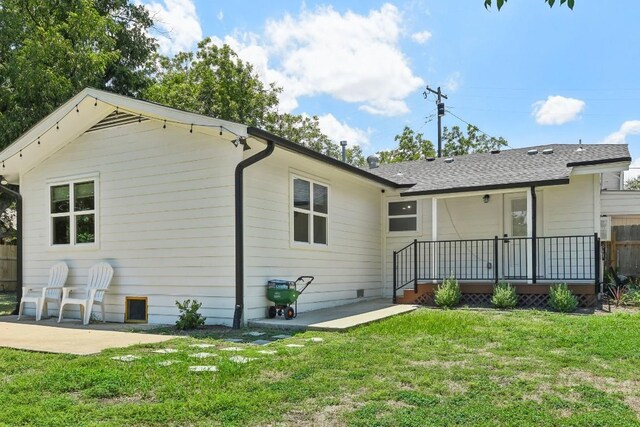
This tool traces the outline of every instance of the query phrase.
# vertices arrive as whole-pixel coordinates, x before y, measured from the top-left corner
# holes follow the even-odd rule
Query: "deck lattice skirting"
[[[548,293],[549,285],[515,285],[518,293],[518,306],[526,308],[544,308],[548,307]],[[493,287],[493,284],[460,284],[462,293],[460,305],[477,306],[492,306],[491,300]],[[398,295],[397,299],[397,303],[404,304],[417,304],[429,306],[434,306],[434,292],[437,286],[433,284],[418,284],[418,293],[413,290],[405,290],[403,295]],[[596,302],[596,297],[594,285],[581,285],[570,285],[571,289],[578,301],[578,306],[584,308],[590,308],[595,306]]]

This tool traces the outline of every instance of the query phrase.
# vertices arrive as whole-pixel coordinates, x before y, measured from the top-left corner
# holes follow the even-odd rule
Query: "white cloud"
[[[444,88],[452,92],[454,92],[458,90],[460,86],[462,81],[462,77],[460,72],[454,72],[448,76],[444,84]]]
[[[163,0],[159,1],[148,1],[143,4],[149,11],[155,22],[155,26],[160,30],[151,35],[158,40],[159,46],[160,53],[171,55],[182,51],[186,51],[192,49],[196,43],[203,39],[202,29],[197,15],[195,6],[192,0]]]
[[[360,104],[361,109],[373,114],[391,116],[407,113],[409,109],[404,100],[412,92],[424,85],[424,81],[412,72],[409,62],[400,49],[399,43],[402,27],[402,17],[397,8],[389,3],[379,9],[370,11],[367,16],[348,11],[341,15],[330,6],[318,7],[312,11],[303,10],[298,16],[286,15],[281,19],[267,21],[264,34],[239,33],[217,41],[229,44],[241,58],[254,64],[255,68],[265,83],[274,82],[283,88],[281,96],[281,111],[290,112],[298,106],[297,98],[305,96],[326,95],[342,101]]]
[[[585,102],[581,100],[573,98],[569,98],[561,96],[549,96],[546,101],[539,101],[533,104],[533,108],[532,115],[534,115],[536,122],[541,125],[561,125],[578,119],[580,113],[584,110]]]
[[[626,143],[626,137],[629,135],[640,135],[640,120],[632,120],[630,121],[625,121],[621,126],[619,130],[608,135],[602,142],[608,144],[621,144]]]
[[[430,40],[432,36],[432,33],[428,31],[420,31],[422,32],[417,32],[412,34],[411,37],[412,40],[419,44],[423,44]]]
[[[220,10],[217,15],[217,19],[220,21],[223,21],[224,19],[224,14],[223,10]]]
[[[370,145],[369,133],[357,128],[351,127],[345,123],[340,121],[330,113],[318,117],[320,129],[334,142],[338,143],[339,141],[346,140],[349,146],[359,145],[364,148]]]

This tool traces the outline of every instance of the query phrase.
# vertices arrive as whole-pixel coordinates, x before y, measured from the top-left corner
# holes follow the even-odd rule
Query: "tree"
[[[422,133],[416,133],[409,127],[405,126],[402,133],[394,137],[394,141],[398,142],[398,147],[394,149],[381,151],[377,153],[381,164],[388,163],[394,163],[406,161],[425,159],[429,157],[435,157],[436,153],[432,142],[424,138]]]
[[[0,147],[6,146],[31,126],[84,87],[91,86],[134,96],[146,85],[147,79],[143,66],[156,48],[155,41],[147,35],[147,30],[153,24],[144,7],[131,4],[126,0],[74,0],[62,1],[40,0],[3,0],[0,9]]]
[[[507,141],[501,137],[497,138],[488,136],[480,131],[476,126],[469,124],[467,127],[467,136],[462,132],[458,126],[453,126],[450,131],[447,127],[443,128],[442,139],[444,141],[443,156],[456,156],[474,153],[488,152],[494,149],[498,149],[508,145]]]
[[[624,189],[628,190],[640,190],[640,176],[636,176],[638,177],[628,179],[625,183]]]
[[[559,0],[560,5],[562,5],[566,3],[569,8],[573,10],[574,6],[575,0]],[[508,0],[496,0],[496,4],[499,11]],[[485,8],[489,9],[492,5],[492,0],[485,0],[484,2]],[[556,0],[543,0],[551,7],[553,7],[556,2]]]
[[[282,91],[273,84],[265,86],[254,72],[252,65],[241,60],[233,50],[227,45],[218,48],[209,37],[198,43],[198,52],[182,52],[171,58],[158,55],[155,61],[155,82],[142,93],[144,98],[163,104],[190,111],[252,126],[264,126],[268,117],[275,113],[278,105],[278,94]]]
[[[341,148],[320,130],[318,117],[281,113],[277,111],[281,89],[272,83],[265,85],[254,71],[253,66],[240,58],[228,45],[216,46],[211,39],[207,38],[198,44],[198,52],[182,52],[171,58],[156,56],[154,63],[155,82],[144,91],[143,98],[181,109],[262,128],[281,137],[337,159],[341,159]],[[347,162],[353,165],[364,166],[365,160],[359,147],[347,148]]]

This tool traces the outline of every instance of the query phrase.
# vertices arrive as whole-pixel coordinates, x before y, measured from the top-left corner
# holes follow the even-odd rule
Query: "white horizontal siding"
[[[622,176],[623,172],[609,172],[605,173],[602,173],[601,178],[601,190],[621,190],[622,182]]]
[[[382,295],[380,187],[328,166],[276,148],[273,155],[245,170],[245,247],[246,319],[265,317],[269,302],[266,298],[266,282],[273,278],[294,279],[302,275],[314,275],[315,280],[299,299],[300,312],[356,301],[356,289],[364,289],[365,298],[378,297]],[[329,185],[329,247],[320,249],[292,247],[290,243],[290,181],[292,172],[299,176],[305,173],[310,174],[311,178]]]
[[[617,215],[640,215],[640,191],[603,191],[601,194],[601,214],[610,216]]]
[[[83,286],[89,266],[102,259],[113,265],[116,273],[105,299],[108,321],[123,321],[125,296],[148,296],[150,323],[173,323],[178,313],[174,301],[194,298],[203,303],[201,310],[210,323],[231,324],[234,304],[234,234],[233,175],[235,166],[241,157],[241,151],[225,140],[169,126],[164,130],[161,123],[151,121],[84,134],[21,178],[21,189],[24,199],[24,223],[25,285],[44,284],[50,266],[58,260],[65,260],[70,266],[69,284]],[[72,175],[99,172],[99,248],[49,248],[48,180]]]
[[[570,177],[570,183],[566,185],[548,187],[544,189],[544,236],[556,236],[587,235],[594,234],[595,230],[596,206],[593,175],[575,175]]]

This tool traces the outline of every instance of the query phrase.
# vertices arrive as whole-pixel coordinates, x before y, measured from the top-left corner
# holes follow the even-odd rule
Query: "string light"
[[[162,128],[166,129],[168,123],[172,123],[182,125],[189,125],[189,132],[193,133],[194,126],[205,128],[219,128],[219,133],[222,137],[224,130],[234,135],[237,138],[229,141],[237,147],[238,145],[238,138],[240,135],[222,125],[204,124],[197,124],[173,120],[163,119],[163,124]],[[11,155],[2,160],[2,167],[5,168],[5,161],[8,160],[17,155],[21,158],[23,157],[22,151],[34,143],[41,146],[41,137],[54,128],[52,125],[29,143],[24,145],[18,152]],[[102,102],[115,108],[115,114],[118,115],[121,113],[138,114],[138,123],[141,123],[142,119],[155,120],[159,120],[158,118],[144,115],[138,112],[131,111],[124,109],[120,110],[120,106],[103,101]],[[86,98],[94,98],[94,107],[97,107],[98,103],[98,97],[88,96]],[[56,131],[60,129],[59,120],[55,122]],[[75,109],[79,114],[79,105],[82,101],[75,105]]]

